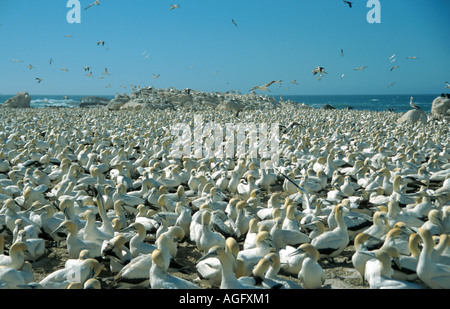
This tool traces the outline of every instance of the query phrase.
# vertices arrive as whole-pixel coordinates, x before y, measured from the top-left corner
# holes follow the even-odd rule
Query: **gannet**
[[[150,274],[149,279],[151,289],[199,289],[199,287],[193,283],[184,279],[176,277],[168,273],[166,269],[163,267],[164,263],[164,252],[156,248],[152,253],[152,265],[150,269]]]
[[[101,244],[95,243],[96,242],[85,241],[79,238],[78,233],[79,229],[75,223],[69,220],[64,220],[59,226],[53,233],[55,233],[64,229],[68,230],[66,241],[67,250],[69,257],[73,258],[77,258],[82,250],[88,249],[93,257],[101,257]]]
[[[298,274],[298,278],[301,282],[304,289],[317,289],[321,288],[324,284],[326,279],[325,272],[319,264],[318,261],[320,258],[320,254],[318,250],[313,245],[309,244],[302,244],[297,251],[300,252],[305,252],[306,256],[302,263],[302,268]]]
[[[391,278],[392,274],[391,261],[391,257],[389,253],[384,250],[377,250],[373,252],[364,251],[363,254],[368,254],[373,256],[377,259],[372,259],[366,262],[365,277],[371,289],[421,289],[421,287],[417,285],[410,282],[397,280]],[[397,256],[393,256],[398,258],[398,253]]]
[[[341,253],[349,243],[349,237],[346,224],[344,218],[343,212],[344,210],[343,205],[337,205],[335,211],[335,219],[337,223],[337,227],[333,230],[327,231],[313,239],[311,243],[319,252],[322,257],[331,258],[335,257]]]
[[[431,258],[434,247],[434,242],[431,233],[427,229],[423,228],[419,228],[418,233],[422,239],[424,245],[419,257],[417,268],[417,273],[420,280],[427,284],[430,288],[437,289],[446,289],[450,288],[450,268],[446,265],[437,263]]]
[[[83,9],[86,10],[92,6],[95,5],[100,5],[100,0],[98,0],[94,2],[88,5],[88,6]]]

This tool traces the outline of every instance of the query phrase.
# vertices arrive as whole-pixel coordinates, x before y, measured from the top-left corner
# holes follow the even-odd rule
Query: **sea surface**
[[[402,113],[411,109],[409,104],[411,95],[285,95],[281,97],[285,100],[289,100],[300,103],[304,103],[315,108],[320,108],[327,104],[339,109],[344,109],[349,107],[355,110],[386,111],[391,110]],[[57,95],[30,95],[32,99],[31,103],[31,107],[35,108],[52,107],[71,107],[69,108],[79,107],[80,101],[83,95],[77,95],[71,96],[67,99],[63,99],[63,96]],[[412,95],[415,103],[427,113],[431,112],[432,101],[441,94],[419,94],[417,95]],[[4,103],[8,99],[15,95],[0,95],[0,104]],[[95,96],[111,99],[115,97],[111,95],[97,95]],[[280,100],[281,95],[273,96],[275,99]]]

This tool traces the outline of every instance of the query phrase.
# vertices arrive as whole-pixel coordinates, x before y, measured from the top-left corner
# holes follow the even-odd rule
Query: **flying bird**
[[[105,88],[110,88],[112,86],[109,84],[105,86],[107,87]]]
[[[422,109],[413,102],[413,97],[410,97],[410,105],[412,108],[421,110]]]
[[[74,36],[71,35],[65,35],[66,38],[70,38]]]
[[[109,73],[108,72],[107,68],[106,67],[105,70],[103,74],[104,75],[113,75]]]
[[[86,76],[91,77],[92,77],[92,71],[87,74],[86,75]]]
[[[98,0],[88,5],[84,10],[86,10],[94,5],[98,5],[96,6],[100,5],[100,0]]]
[[[40,78],[36,78],[34,79],[38,81],[38,83],[41,83],[42,79]]]
[[[171,5],[170,10],[172,10],[180,7],[180,5]]]
[[[365,69],[366,68],[368,67],[366,66],[362,66],[364,67],[360,67],[353,69],[356,71],[357,70],[361,70],[361,71]]]
[[[255,86],[251,89],[248,91],[258,90],[262,91],[266,91],[270,92],[270,90],[266,88],[268,87],[274,83],[275,83],[275,80],[274,80],[261,86]]]
[[[448,87],[450,90],[450,83],[446,81],[446,88],[445,86],[446,90]]]
[[[394,82],[389,85],[387,86],[390,87],[391,87],[395,85],[397,83],[395,82]]]
[[[51,65],[53,61],[53,59],[51,57],[49,60],[49,65]]]
[[[298,82],[295,80],[294,79],[291,83],[295,85],[298,85]]]
[[[319,73],[322,74],[329,74],[326,72],[325,71],[324,67],[319,67],[319,66],[317,67],[311,72],[315,75]]]
[[[104,46],[105,42],[103,41],[98,41],[97,44],[97,46],[101,45]]]
[[[24,61],[16,59],[15,59],[10,60],[13,62],[20,62],[20,63]]]
[[[125,89],[127,88],[127,86],[121,85],[119,86]]]
[[[349,7],[352,8],[353,2],[348,1],[344,0],[343,2],[347,4],[348,4]]]
[[[340,78],[343,79],[345,77],[345,73],[343,73]]]
[[[418,58],[414,56],[409,56],[411,57],[407,57],[407,59],[415,60]]]
[[[30,63],[28,66],[28,67],[30,70],[34,68],[33,67]]]
[[[69,72],[69,70],[65,68],[61,68],[62,71]]]
[[[395,69],[399,68],[399,66],[394,66],[389,70],[392,71]]]
[[[158,79],[160,75],[160,74],[157,75],[153,74],[153,78],[156,79]]]
[[[344,51],[345,50],[341,49],[341,56],[344,56]]]
[[[235,19],[232,19],[232,23],[237,27],[238,27],[237,23],[233,20]]]
[[[84,71],[90,71],[90,67],[86,66],[84,67]]]

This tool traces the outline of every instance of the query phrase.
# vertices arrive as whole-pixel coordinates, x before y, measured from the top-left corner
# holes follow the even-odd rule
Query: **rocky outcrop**
[[[414,124],[419,121],[423,124],[425,125],[427,123],[428,119],[427,115],[426,114],[423,110],[417,109],[412,109],[414,110],[410,110],[403,115],[403,116],[399,118],[397,122],[400,124],[410,121]]]
[[[126,103],[130,101],[130,96],[123,94],[124,95],[117,94],[116,97],[107,104],[106,108],[110,110],[120,110]]]
[[[437,117],[450,117],[450,95],[446,94],[442,94],[442,95],[438,97],[433,101],[431,111],[432,116]]]
[[[93,107],[106,106],[110,101],[110,99],[102,97],[91,96],[87,96],[80,99],[80,107]]]
[[[322,107],[326,110],[332,110],[336,109],[336,108],[328,104],[326,104]]]
[[[18,92],[17,95],[9,99],[2,104],[1,107],[6,108],[30,108],[31,97],[29,96],[28,92]]]

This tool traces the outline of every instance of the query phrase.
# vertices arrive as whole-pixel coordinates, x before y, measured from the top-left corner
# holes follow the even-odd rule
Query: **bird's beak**
[[[208,258],[217,257],[217,253],[213,251],[214,252],[209,252],[198,260],[197,262],[198,262],[208,259]]]
[[[288,254],[289,258],[290,257],[298,255],[305,253],[305,251],[301,248],[299,248],[294,251]]]

